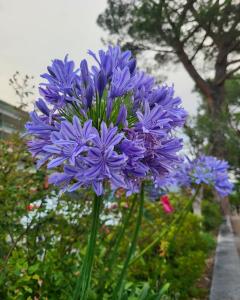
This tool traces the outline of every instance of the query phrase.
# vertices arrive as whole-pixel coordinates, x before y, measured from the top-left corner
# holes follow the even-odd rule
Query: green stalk
[[[171,227],[177,223],[182,220],[183,221],[188,213],[199,192],[200,188],[200,185],[199,185],[196,190],[195,194],[193,196],[187,204],[182,211],[165,229],[155,240],[144,249],[141,252],[141,253],[134,258],[133,258],[129,264],[130,266],[138,260],[161,240],[168,232]]]
[[[114,247],[110,254],[108,258],[107,265],[107,272],[105,272],[101,281],[101,289],[98,295],[98,299],[101,300],[103,295],[104,291],[105,284],[109,276],[111,276],[112,271],[114,266],[117,259],[118,251],[120,245],[125,233],[126,229],[128,226],[136,203],[137,195],[138,194],[135,194],[133,199],[132,204],[128,213],[124,219],[121,226],[118,231],[116,237],[115,244],[114,242]]]
[[[133,235],[130,247],[128,251],[126,259],[120,275],[117,283],[113,293],[113,300],[121,299],[123,287],[123,283],[126,275],[130,260],[134,253],[136,248],[137,240],[139,233],[143,214],[144,202],[144,183],[142,183],[140,198],[139,210],[136,222],[136,226]]]
[[[111,273],[112,268],[118,254],[118,249],[120,245],[122,239],[125,233],[126,229],[128,226],[136,201],[137,197],[137,194],[135,194],[133,200],[131,207],[125,219],[117,236],[113,251],[112,252],[109,259],[109,273]]]
[[[88,243],[87,250],[82,266],[81,271],[74,293],[73,300],[85,300],[87,299],[88,291],[90,283],[94,257],[96,245],[96,241],[99,224],[100,215],[100,211],[102,199],[102,196],[99,196],[95,195],[93,203],[92,219],[92,223],[90,235]]]

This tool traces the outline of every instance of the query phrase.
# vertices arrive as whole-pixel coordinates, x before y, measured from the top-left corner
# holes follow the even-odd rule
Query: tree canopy
[[[127,0],[123,1],[113,0],[108,0],[108,6],[104,12],[99,16],[97,21],[100,26],[109,31],[113,40],[135,51],[140,52],[151,50],[155,53],[155,58],[160,64],[168,62],[174,63],[178,62],[182,63],[188,73],[194,81],[197,87],[204,96],[205,103],[210,117],[215,120],[215,127],[212,132],[212,147],[211,152],[216,155],[222,157],[227,153],[223,146],[225,142],[225,137],[222,133],[221,116],[224,110],[226,110],[225,81],[231,78],[240,70],[240,5],[239,1],[229,0],[222,1],[210,0],[174,0],[170,1],[160,0]]]

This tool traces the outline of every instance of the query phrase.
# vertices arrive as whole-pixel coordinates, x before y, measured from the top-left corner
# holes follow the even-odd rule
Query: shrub
[[[165,262],[163,265],[161,275],[166,281],[170,283],[171,288],[170,289],[172,298],[178,295],[178,299],[184,299],[182,300],[190,299],[197,295],[196,282],[201,276],[205,268],[205,260],[207,257],[209,252],[212,248],[213,238],[210,244],[205,235],[201,231],[201,223],[199,218],[193,214],[189,214],[185,220],[177,234],[175,234],[176,228],[171,230],[169,240],[170,240]]]
[[[222,221],[222,217],[220,208],[219,204],[213,202],[209,200],[203,200],[202,203],[202,207],[203,223],[204,229],[207,231],[214,231],[218,229]]]
[[[50,200],[44,200],[51,191],[44,186],[45,172],[29,168],[32,158],[26,153],[24,144],[16,137],[10,142],[1,142],[0,151],[2,172],[0,178],[1,221],[0,226],[0,298],[6,300],[23,300],[27,299],[60,300],[70,299],[79,273],[81,262],[86,250],[86,244],[90,222],[89,211],[91,194],[87,191],[72,194],[71,199],[67,196]],[[213,243],[211,235],[202,232],[200,219],[189,213],[182,223],[171,227],[161,239],[144,255],[130,267],[124,292],[125,299],[188,299],[197,294],[196,282],[203,272],[209,249],[213,249]],[[122,194],[118,199],[112,194],[109,199],[111,209],[105,208],[99,233],[96,259],[93,274],[92,289],[89,295],[89,299],[97,299],[103,283],[104,274],[108,274],[109,257],[119,230],[120,224],[109,223],[113,216],[117,219],[130,210],[132,198],[127,199]],[[145,201],[142,227],[136,251],[136,256],[157,238],[161,235],[186,204],[186,200],[183,195],[170,195],[170,202],[174,207],[174,213],[165,215],[160,201]],[[112,291],[130,241],[131,233],[134,227],[137,213],[136,208],[127,228],[112,270],[104,285],[104,300],[112,300]],[[39,199],[43,200],[40,208],[34,206]],[[24,217],[31,226],[26,226],[21,221]],[[53,207],[48,208],[51,202]]]

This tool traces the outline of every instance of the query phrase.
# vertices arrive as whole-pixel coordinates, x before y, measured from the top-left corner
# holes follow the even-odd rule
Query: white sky
[[[0,99],[12,104],[17,104],[17,99],[13,90],[8,83],[9,79],[17,70],[23,75],[27,74],[35,77],[34,83],[38,85],[39,79],[39,75],[44,73],[52,58],[62,58],[68,53],[70,57],[78,64],[81,59],[85,57],[88,49],[96,51],[103,46],[101,40],[106,35],[96,23],[97,16],[103,11],[106,6],[106,0],[0,0],[0,91]],[[197,104],[198,100],[196,94],[192,93],[193,85],[192,81],[181,66],[176,69],[168,72],[164,70],[163,75],[168,77],[167,82],[175,84],[176,95],[182,97],[184,106],[190,114],[196,112]]]

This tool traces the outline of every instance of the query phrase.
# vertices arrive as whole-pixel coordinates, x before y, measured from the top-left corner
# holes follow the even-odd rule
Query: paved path
[[[240,259],[237,252],[235,237],[233,233],[232,226],[229,218],[228,217],[221,226],[218,238],[217,250],[216,251],[214,267],[210,296],[210,300],[240,300]]]

